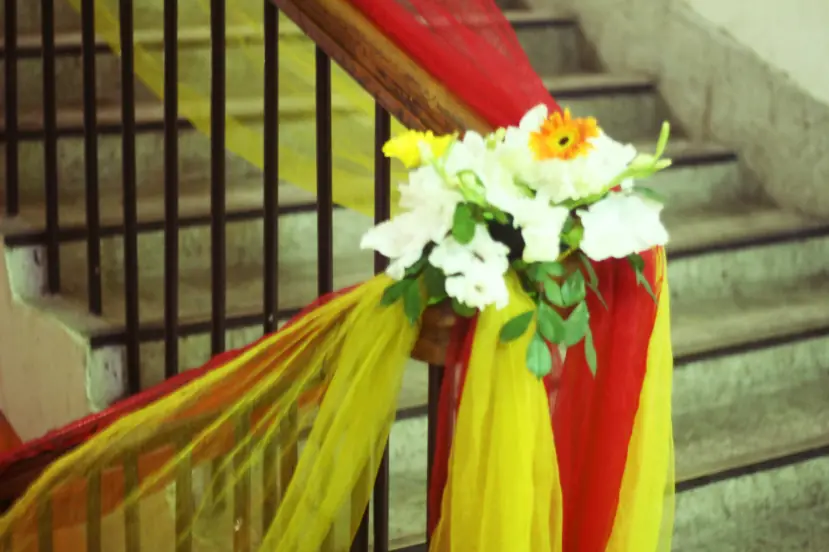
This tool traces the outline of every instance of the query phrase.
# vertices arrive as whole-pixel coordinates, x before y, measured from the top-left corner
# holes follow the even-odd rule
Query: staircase
[[[680,121],[674,121],[675,135],[668,154],[675,164],[651,183],[667,198],[675,360],[674,418],[678,490],[674,549],[682,552],[823,551],[829,549],[829,297],[826,270],[829,257],[829,226],[779,209],[765,198],[760,185],[742,172],[738,153],[723,146],[683,138]],[[1,354],[5,409],[24,439],[115,402],[127,392],[124,348],[131,337],[126,324],[120,151],[119,60],[102,42],[97,51],[101,239],[102,316],[88,313],[80,18],[63,0],[56,0],[56,72],[58,81],[60,294],[46,294],[46,243],[39,17],[37,2],[18,3],[18,64],[20,103],[20,214],[0,222],[3,244],[1,349],[17,344],[21,351]],[[521,41],[555,98],[579,115],[594,115],[611,136],[639,144],[647,151],[670,112],[655,82],[645,75],[604,72],[579,31],[577,20],[564,12],[523,10],[514,2],[502,3]],[[138,178],[139,324],[141,388],[164,380],[163,110],[160,101],[139,83],[136,92]],[[182,122],[180,131],[179,368],[196,367],[210,357],[210,240],[209,139]],[[262,172],[229,154],[227,183],[227,347],[236,347],[262,335]],[[390,534],[397,549],[421,550],[425,528],[427,367],[411,362],[391,438]],[[316,297],[316,219],[315,197],[283,181],[280,185],[279,309],[282,320]],[[372,275],[372,255],[357,248],[360,235],[373,223],[368,217],[339,208],[334,215],[335,287],[358,282]],[[181,29],[180,64],[209,72],[209,30],[206,26]],[[314,98],[283,98],[279,112],[292,125],[313,125]],[[245,81],[229,67],[229,113],[261,119],[262,102],[233,96],[231,83]],[[136,40],[149,48],[162,48],[162,34],[136,30]],[[279,40],[308,40],[298,29],[282,24]],[[31,408],[44,410],[26,420],[20,413]]]

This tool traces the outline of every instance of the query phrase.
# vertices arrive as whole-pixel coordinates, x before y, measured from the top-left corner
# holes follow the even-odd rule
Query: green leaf
[[[565,339],[565,321],[554,309],[545,303],[540,303],[538,309],[538,314],[537,323],[538,331],[548,342],[559,344]]]
[[[537,378],[541,379],[550,373],[552,369],[553,361],[548,345],[538,333],[534,333],[527,350],[526,363],[528,368]]]
[[[404,279],[387,286],[381,299],[381,305],[388,306],[394,303],[400,299],[409,287],[415,282],[411,279]]]
[[[405,273],[406,277],[414,277],[419,275],[426,265],[428,260],[428,255],[423,255],[419,260],[407,269]]]
[[[663,155],[669,139],[670,133],[670,124],[668,121],[664,121],[661,127],[659,138],[656,146],[655,157],[659,158]]]
[[[645,262],[640,254],[634,254],[627,257],[628,260],[635,272],[637,284],[643,287],[650,296],[654,302],[658,302],[656,296],[650,284],[644,274]]]
[[[444,273],[439,269],[431,265],[427,265],[424,270],[423,275],[424,283],[427,293],[428,299],[442,299],[446,297],[445,285],[446,277]]]
[[[639,186],[635,186],[633,189],[634,192],[646,199],[660,203],[664,203],[664,198],[656,191],[651,188],[647,187]]]
[[[588,328],[587,332],[584,339],[584,348],[585,358],[589,368],[594,377],[595,377],[597,370],[597,361],[596,352],[593,339],[592,331]]]
[[[607,304],[599,290],[598,285],[598,277],[591,261],[584,253],[579,253],[579,257],[588,277],[587,286],[597,297],[606,310],[608,308]]]
[[[584,300],[586,293],[584,277],[580,271],[576,271],[571,274],[564,283],[561,288],[563,302],[566,307],[574,306]]]
[[[514,317],[504,324],[500,331],[500,341],[503,343],[507,343],[516,339],[525,333],[535,315],[535,310],[530,310]]]
[[[640,254],[632,254],[627,257],[628,261],[636,272],[640,273],[644,270],[645,264],[644,260]]]
[[[423,309],[423,302],[419,285],[410,285],[405,291],[403,296],[404,306],[404,311],[408,320],[414,325],[420,319]]]
[[[465,203],[458,204],[454,213],[453,221],[452,234],[456,241],[461,244],[467,244],[472,241],[475,234],[476,226],[476,222],[470,205]]]
[[[565,272],[564,267],[561,263],[555,262],[542,262],[530,264],[527,269],[527,272],[531,279],[535,281],[540,281],[550,277],[562,277]]]
[[[550,279],[544,280],[544,290],[545,296],[549,302],[558,307],[565,307],[561,288],[556,281]]]
[[[463,303],[452,297],[452,305],[454,312],[460,316],[467,318],[474,316],[478,310]]]
[[[565,323],[564,338],[562,342],[566,347],[570,347],[576,344],[584,338],[589,329],[589,313],[586,302],[581,302],[571,313]]]
[[[569,247],[574,248],[578,247],[582,239],[584,232],[584,228],[580,225],[576,225],[567,233],[563,234],[562,238],[565,244]]]

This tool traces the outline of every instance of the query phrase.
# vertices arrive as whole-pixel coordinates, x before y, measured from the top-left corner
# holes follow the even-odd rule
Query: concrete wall
[[[527,0],[538,7],[566,7],[578,15],[588,41],[595,49],[600,62],[609,70],[646,72],[658,77],[663,96],[686,131],[695,138],[712,140],[738,148],[748,174],[758,180],[777,203],[822,217],[829,216],[829,74],[829,0],[757,0],[749,3],[744,0]]]

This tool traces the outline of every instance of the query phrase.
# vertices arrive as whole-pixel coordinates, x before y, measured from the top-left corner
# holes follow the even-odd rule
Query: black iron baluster
[[[95,22],[94,0],[82,0],[82,47],[83,81],[84,136],[85,192],[87,236],[87,262],[88,306],[91,313],[100,315],[102,311],[101,253],[100,234],[99,193],[96,79]]]
[[[429,365],[428,374],[427,439],[427,525],[431,515],[431,512],[429,508],[428,491],[431,485],[431,479],[437,444],[438,408],[441,389],[445,372],[445,367],[437,365]],[[432,537],[428,532],[427,527],[427,550]]]
[[[279,166],[278,151],[279,139],[278,130],[279,86],[278,63],[278,9],[271,0],[264,0],[264,50],[265,67],[264,92],[264,218],[263,224],[264,240],[264,321],[263,328],[266,334],[276,330],[279,298],[278,279],[278,249],[279,245],[278,228],[278,174]]]
[[[391,174],[390,160],[382,153],[383,145],[390,139],[391,120],[389,114],[380,104],[376,104],[375,111],[375,203],[374,207],[375,223],[379,223],[390,218]],[[374,492],[374,551],[379,552],[389,552],[389,447],[387,443],[378,472]],[[387,259],[378,253],[374,254],[374,268],[376,273],[382,272],[387,267]]]
[[[121,111],[123,132],[122,143],[122,161],[123,195],[125,296],[127,368],[128,388],[131,394],[139,392],[141,387],[140,374],[140,344],[139,331],[140,327],[139,308],[137,202],[136,157],[135,135],[136,131],[135,109],[133,0],[120,0],[119,7],[121,53],[121,78],[122,86]]]
[[[13,216],[19,213],[19,164],[18,141],[18,122],[17,51],[17,0],[5,0],[4,4],[5,18],[5,27],[4,31],[5,41],[5,110],[6,186],[6,215]]]
[[[41,10],[43,108],[44,142],[44,174],[46,213],[47,282],[50,293],[58,293],[60,289],[59,211],[57,156],[57,109],[56,94],[54,0],[42,0]]]
[[[226,309],[226,257],[225,154],[226,80],[226,66],[225,51],[226,43],[225,20],[225,0],[211,0],[210,28],[211,38],[211,276],[212,307],[211,336],[211,346],[213,355],[225,350]]]
[[[330,58],[321,48],[316,47],[316,137],[317,159],[317,220],[318,242],[318,294],[323,295],[333,291],[333,215],[332,164],[331,87],[331,73]]]
[[[178,165],[179,159],[177,125],[178,117],[178,0],[164,0],[164,158],[165,180],[164,196],[165,214],[164,237],[165,248],[164,265],[164,330],[165,352],[165,375],[168,379],[178,373],[178,310],[179,250],[179,219],[178,210],[179,180]]]

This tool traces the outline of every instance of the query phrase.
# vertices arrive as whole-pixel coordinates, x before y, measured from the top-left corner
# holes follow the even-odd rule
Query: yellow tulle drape
[[[264,2],[260,0],[235,0],[226,3],[226,40],[227,90],[226,145],[228,150],[248,163],[253,170],[263,168],[265,155],[262,117],[264,101]],[[279,14],[279,148],[271,155],[278,155],[280,180],[314,193],[316,183],[315,45],[290,20]],[[332,141],[334,202],[367,215],[373,212],[374,145],[374,100],[336,64],[332,63]],[[210,135],[210,60],[209,43],[203,39],[209,27],[210,4],[208,0],[179,1],[179,115],[192,122],[198,131]],[[163,26],[163,0],[147,0],[134,3],[135,35],[135,73],[139,81],[160,98],[164,96],[162,32]],[[105,39],[116,52],[120,51],[119,22],[119,0],[95,0],[96,33]],[[402,166],[393,164],[393,181],[406,179]],[[397,121],[393,121],[393,135],[404,129]],[[81,0],[68,0],[76,9],[81,10]],[[228,186],[233,186],[235,174],[228,177]]]
[[[419,330],[405,319],[401,305],[383,308],[379,301],[390,278],[380,276],[313,311],[243,354],[145,408],[123,418],[84,445],[57,460],[0,521],[0,543],[11,541],[11,552],[38,550],[39,539],[50,538],[55,551],[73,552],[85,548],[89,477],[100,473],[100,493],[108,507],[101,510],[105,551],[125,550],[126,511],[140,512],[140,550],[168,550],[177,539],[195,538],[196,550],[223,551],[234,549],[231,539],[244,539],[255,550],[347,550],[370,498],[373,481],[393,422],[404,369]],[[165,493],[175,492],[182,469],[192,479],[215,458],[221,458],[221,472],[227,474],[226,483],[211,493],[219,476],[207,477],[203,487],[192,486],[197,497],[191,523],[175,527],[172,506],[164,502]],[[301,447],[302,451],[290,484],[278,492],[274,481],[262,477],[264,454],[275,446],[278,458]],[[307,438],[301,441],[300,432],[282,430],[291,415],[313,423]],[[138,489],[127,496],[122,496],[129,458],[135,459]],[[174,425],[197,420],[212,417],[202,429],[165,436]],[[264,518],[263,508],[278,493],[281,499],[273,519]],[[43,531],[43,508],[48,508],[47,530]],[[247,500],[237,499],[239,488],[246,488]],[[240,506],[248,513],[239,517]]]
[[[536,307],[522,289],[516,276],[509,277],[510,303],[503,311],[488,308],[479,318],[453,440],[447,485],[444,495],[441,518],[433,538],[431,552],[559,552],[561,548],[561,493],[547,393],[543,383],[527,370],[525,358],[531,332],[508,344],[499,344],[499,333],[505,321]]]
[[[664,252],[658,256],[656,281],[661,283],[661,289],[657,290],[659,300],[656,319],[649,345],[646,373],[630,444],[617,513],[610,541],[607,548],[608,552],[636,552],[641,551],[670,552],[674,510],[674,464],[671,410],[671,398],[673,363],[670,329],[670,296]]]

